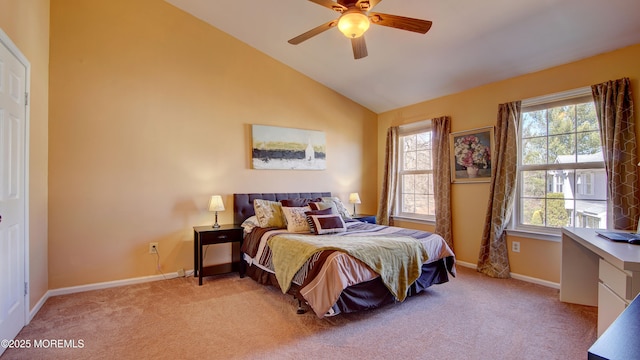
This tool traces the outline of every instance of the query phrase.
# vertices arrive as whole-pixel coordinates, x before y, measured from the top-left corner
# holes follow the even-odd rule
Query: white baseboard
[[[30,311],[28,322],[32,320],[42,307],[47,300],[51,297],[88,291],[104,289],[122,286],[137,284],[155,281],[171,279],[181,277],[177,272],[160,275],[156,275],[127,279],[90,284],[68,287],[56,289],[48,290]],[[184,272],[193,274],[193,270],[188,270]]]
[[[27,319],[27,323],[28,325],[31,321],[40,310],[46,301],[50,296],[49,291],[47,291],[39,300],[31,310],[30,309],[29,318]]]
[[[528,282],[537,284],[552,288],[559,289],[561,284],[541,279],[528,276],[515,273],[510,273],[510,276],[515,279]],[[477,264],[470,263],[456,260],[456,264],[468,268],[477,269]]]
[[[181,276],[176,272],[163,275],[157,275],[134,278],[105,282],[48,290],[30,311],[30,316],[28,322],[32,320],[42,307],[48,298],[55,296],[77,293],[82,292],[109,288],[137,284],[168,279],[176,278]],[[559,289],[561,284],[510,272],[512,278],[549,287]],[[475,264],[457,260],[456,265],[473,269],[477,269],[477,265]],[[185,273],[193,273],[193,270],[186,270]]]
[[[469,268],[473,269],[477,269],[477,264],[470,263],[458,260],[455,261],[456,265],[458,265]]]
[[[556,289],[560,289],[560,284],[558,283],[553,282],[541,279],[515,273],[510,273],[511,277],[515,279],[524,281],[537,284]]]
[[[172,279],[178,277],[178,272],[161,275],[156,275],[127,279],[90,284],[82,285],[49,290],[50,296],[57,296],[88,291],[104,289],[122,286],[137,284],[168,279]]]

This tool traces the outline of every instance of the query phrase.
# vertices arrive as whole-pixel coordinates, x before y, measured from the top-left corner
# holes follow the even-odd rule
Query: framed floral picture
[[[492,153],[494,146],[494,127],[488,127],[453,133],[450,134],[451,177],[451,183],[489,182],[491,178],[492,168]]]

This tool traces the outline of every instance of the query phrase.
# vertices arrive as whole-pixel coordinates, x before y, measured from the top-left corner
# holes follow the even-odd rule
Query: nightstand
[[[352,219],[357,220],[362,222],[376,224],[376,215],[356,214],[357,215],[352,215]]]
[[[203,247],[206,245],[238,242],[241,248],[243,239],[243,228],[237,225],[221,225],[218,229],[210,226],[194,226],[194,277],[198,277],[199,286],[202,285],[202,277],[223,273],[225,269],[228,271],[229,264],[223,264],[207,266],[203,266]],[[242,252],[240,252],[240,262],[231,262],[231,271],[238,271],[241,278],[244,277],[245,270],[244,261],[242,258]]]

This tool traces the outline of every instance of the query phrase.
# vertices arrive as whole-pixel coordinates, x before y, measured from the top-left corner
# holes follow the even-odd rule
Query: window
[[[514,222],[514,229],[547,233],[557,233],[559,227],[568,226],[598,228],[606,228],[608,211],[607,196],[607,183],[598,122],[593,101],[590,95],[590,89],[583,89],[578,91],[523,101],[519,143],[518,186]]]
[[[434,178],[432,162],[432,136],[430,122],[420,122],[420,123],[400,127],[399,134],[400,149],[399,170],[399,191],[397,211],[396,216],[429,220],[435,220]]]
[[[593,185],[595,174],[591,172],[587,173],[579,174],[577,181],[577,190],[578,194],[583,195],[593,195]]]

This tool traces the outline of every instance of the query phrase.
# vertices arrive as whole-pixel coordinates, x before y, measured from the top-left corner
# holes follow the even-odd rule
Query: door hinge
[[[24,285],[24,294],[25,296],[28,295],[28,282],[25,282]]]
[[[27,92],[25,92],[25,106],[29,105],[29,93]]]

